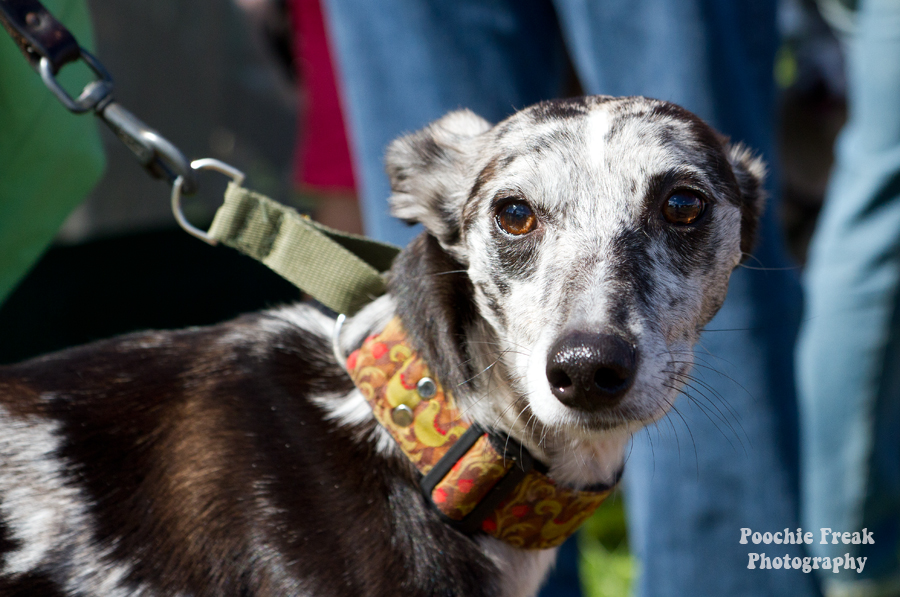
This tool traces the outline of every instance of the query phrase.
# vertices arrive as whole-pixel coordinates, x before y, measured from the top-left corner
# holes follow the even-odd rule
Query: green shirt
[[[0,304],[43,253],[68,215],[84,198],[101,176],[106,165],[95,116],[70,114],[44,85],[40,77],[29,65],[5,30],[0,27]],[[87,48],[93,48],[92,31],[86,4],[83,0],[44,0],[44,5]],[[58,78],[71,95],[77,95],[93,74],[82,64],[70,64],[63,68]]]

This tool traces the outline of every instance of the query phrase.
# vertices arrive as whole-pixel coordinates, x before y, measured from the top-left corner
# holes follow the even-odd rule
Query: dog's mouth
[[[668,408],[642,408],[638,409],[628,408],[615,408],[601,412],[578,412],[573,414],[571,426],[577,429],[585,429],[592,435],[598,432],[617,431],[626,431],[632,433],[661,419],[668,412]]]

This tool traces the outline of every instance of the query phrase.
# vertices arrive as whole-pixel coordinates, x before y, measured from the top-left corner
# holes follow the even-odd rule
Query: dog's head
[[[465,358],[474,359],[473,372],[495,364],[511,392],[491,406],[495,415],[535,421],[546,428],[587,430],[636,429],[661,417],[668,410],[692,361],[691,350],[701,330],[723,304],[730,274],[751,248],[762,201],[763,164],[740,145],[731,145],[693,114],[670,103],[642,98],[591,97],[537,104],[494,126],[469,111],[452,112],[423,130],[394,141],[386,157],[393,190],[392,207],[396,217],[422,223],[433,238],[427,240],[466,273],[475,311],[471,326],[480,330],[480,346],[470,346]]]

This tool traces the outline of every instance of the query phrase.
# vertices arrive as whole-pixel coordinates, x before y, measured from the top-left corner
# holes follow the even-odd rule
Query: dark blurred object
[[[320,0],[233,0],[234,4],[243,11],[258,48],[278,64],[285,79],[295,85],[298,109],[293,168],[293,201],[296,207],[311,214],[318,221],[331,227],[355,233],[363,233],[352,165],[325,24]]]
[[[300,299],[299,290],[257,262],[226,247],[210,247],[178,229],[143,233],[91,242],[78,246],[51,249],[0,309],[0,363],[10,363],[43,353],[130,331],[182,327],[217,323],[242,313]]]
[[[246,14],[258,39],[279,65],[281,72],[288,80],[296,81],[296,73],[293,49],[294,42],[289,13],[289,0],[235,0],[235,2]]]
[[[150,2],[123,2],[111,0],[90,0],[97,45],[96,54],[115,78],[117,101],[180,148],[189,159],[209,157],[220,159],[245,172],[253,188],[284,203],[290,201],[290,161],[294,135],[295,95],[270,56],[256,44],[244,13],[229,0],[154,0]],[[74,243],[176,225],[170,211],[168,186],[147,176],[113,134],[102,130],[108,163],[106,174],[87,200],[70,218],[59,236],[63,242]],[[201,190],[199,196],[186,201],[187,216],[199,224],[210,220],[222,197]]]
[[[802,264],[805,260],[806,249],[822,204],[833,160],[833,147],[836,136],[846,120],[846,84],[841,44],[812,0],[783,0],[779,14],[783,38],[783,45],[777,58],[775,74],[782,91],[781,114],[781,153],[783,196],[782,211],[789,247],[793,256]],[[827,0],[832,4],[838,0]]]

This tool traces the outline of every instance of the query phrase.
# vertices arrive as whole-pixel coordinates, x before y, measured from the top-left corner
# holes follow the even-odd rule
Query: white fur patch
[[[13,418],[0,409],[0,516],[11,532],[12,539],[22,544],[19,549],[8,554],[2,564],[0,574],[13,576],[30,572],[43,566],[64,570],[69,576],[62,579],[65,587],[74,594],[91,594],[120,597],[151,595],[150,589],[138,587],[126,589],[121,583],[131,571],[128,566],[114,562],[93,542],[87,502],[81,491],[65,481],[64,464],[56,455],[60,444],[57,424],[45,421]]]
[[[82,523],[84,502],[78,491],[64,485],[60,473],[60,462],[54,457],[59,445],[56,426],[45,422],[25,422],[0,415],[0,511],[14,538],[23,544],[20,549],[7,555],[3,570],[4,574],[24,573],[38,567],[58,545],[59,539],[82,529],[76,529]]]
[[[355,389],[348,394],[341,396],[316,397],[312,401],[326,412],[326,419],[333,421],[343,426],[352,427],[358,427],[373,420],[374,415],[371,407],[359,390]],[[399,453],[399,446],[387,430],[380,425],[375,425],[374,430],[375,450],[384,455],[394,455]]]
[[[502,597],[533,597],[537,594],[556,559],[557,549],[535,550],[525,550],[517,548],[489,536],[479,538],[479,544],[483,551],[497,567],[501,576]]]
[[[605,139],[610,130],[612,124],[612,120],[608,112],[604,110],[595,110],[587,117],[586,132],[585,133],[589,162],[593,164],[600,164],[606,161],[608,157],[608,150]]]
[[[366,306],[356,315],[346,320],[341,328],[338,343],[338,349],[344,359],[354,350],[360,346],[365,338],[382,330],[394,315],[394,301],[389,295],[385,295]],[[312,397],[311,401],[324,410],[327,419],[348,427],[357,427],[372,421],[374,417],[371,407],[359,390],[355,389],[344,395],[329,395]],[[319,336],[330,344],[336,321],[307,304],[296,304],[269,312],[278,319]],[[375,446],[377,451],[383,454],[395,454],[399,451],[396,443],[387,431],[377,424],[374,433]]]

